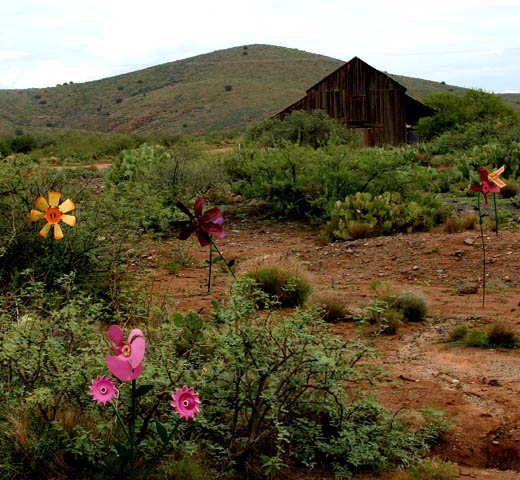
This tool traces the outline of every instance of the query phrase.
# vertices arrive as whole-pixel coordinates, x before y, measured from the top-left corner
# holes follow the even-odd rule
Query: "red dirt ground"
[[[238,271],[243,260],[278,253],[283,253],[298,258],[312,276],[314,290],[332,291],[344,296],[353,311],[360,311],[375,295],[369,285],[376,279],[390,280],[401,289],[419,289],[430,302],[427,322],[402,327],[395,336],[381,335],[376,342],[381,353],[379,360],[389,372],[388,379],[379,388],[381,402],[393,409],[416,407],[427,405],[442,409],[454,425],[433,454],[458,464],[461,478],[500,480],[520,479],[520,351],[455,347],[446,342],[450,332],[460,323],[482,327],[498,321],[520,328],[520,229],[487,233],[487,287],[485,307],[482,307],[482,288],[475,294],[458,294],[460,289],[474,282],[481,285],[482,259],[479,231],[450,234],[441,232],[381,237],[324,245],[317,240],[318,231],[299,224],[257,222],[238,216],[225,224],[226,237],[217,241],[227,259],[236,258]],[[210,312],[210,300],[225,298],[231,279],[230,274],[217,272],[211,295],[207,294],[207,269],[202,266],[184,269],[178,274],[169,273],[165,265],[173,260],[173,252],[188,245],[172,238],[163,240],[145,255],[136,256],[135,266],[145,268],[153,280],[154,295],[167,295],[175,301],[172,310]],[[209,249],[190,243],[189,251],[198,265],[207,258]],[[339,335],[352,336],[354,322],[331,324],[331,329]],[[324,478],[293,472],[291,479]],[[390,474],[360,478],[391,478]]]

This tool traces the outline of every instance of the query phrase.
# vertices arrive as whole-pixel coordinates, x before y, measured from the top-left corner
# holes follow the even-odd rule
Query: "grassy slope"
[[[8,133],[16,127],[51,127],[85,129],[105,132],[146,131],[162,131],[193,134],[221,131],[243,131],[250,122],[264,118],[275,113],[304,95],[307,88],[341,65],[342,61],[293,49],[263,45],[252,45],[223,50],[157,66],[134,72],[87,83],[63,85],[51,88],[18,90],[0,90],[0,132]],[[435,82],[393,75],[395,79],[408,88],[408,93],[420,100],[430,93],[447,89],[464,90]],[[508,95],[506,99],[519,109],[520,95]],[[226,86],[232,86],[231,90],[226,91]]]

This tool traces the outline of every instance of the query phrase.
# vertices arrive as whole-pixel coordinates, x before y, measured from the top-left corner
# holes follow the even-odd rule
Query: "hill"
[[[130,132],[164,131],[171,133],[200,134],[221,131],[242,131],[253,121],[262,119],[275,113],[304,95],[305,90],[344,63],[343,61],[294,49],[265,45],[249,45],[222,50],[96,81],[75,84],[71,82],[45,89],[0,90],[0,133],[10,133],[16,128],[41,127],[82,129],[105,132]],[[461,91],[465,89],[430,81],[395,75],[390,75],[408,89],[408,93],[419,100],[431,93],[444,90]],[[520,94],[504,95],[505,102],[520,109]]]

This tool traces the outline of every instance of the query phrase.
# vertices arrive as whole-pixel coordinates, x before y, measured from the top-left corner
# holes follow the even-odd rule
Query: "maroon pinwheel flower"
[[[490,173],[486,167],[481,167],[480,172],[481,184],[470,184],[470,191],[479,191],[483,194],[485,201],[485,206],[489,205],[488,204],[487,193],[500,193],[500,188],[496,185],[490,185],[489,181],[490,181],[489,177]],[[495,175],[495,172],[491,175]],[[495,181],[493,178],[491,181]]]
[[[222,224],[224,219],[219,208],[215,207],[207,211],[203,215],[204,198],[198,197],[194,205],[194,214],[181,202],[177,202],[177,207],[190,218],[188,224],[180,233],[178,238],[185,241],[192,233],[196,233],[199,242],[201,246],[207,246],[210,242],[210,234],[221,238],[225,235],[222,229]]]

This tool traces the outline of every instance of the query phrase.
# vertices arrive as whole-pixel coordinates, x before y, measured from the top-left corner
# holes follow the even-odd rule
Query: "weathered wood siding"
[[[406,88],[388,76],[355,57],[319,82],[307,90],[307,95],[278,114],[281,118],[294,110],[304,109],[308,111],[319,109],[326,111],[331,117],[341,120],[347,127],[363,129],[363,144],[370,146],[388,144],[397,145],[406,143],[407,134],[407,116],[420,116],[417,109],[423,104],[412,99],[406,95]],[[412,110],[414,115],[409,115]]]

